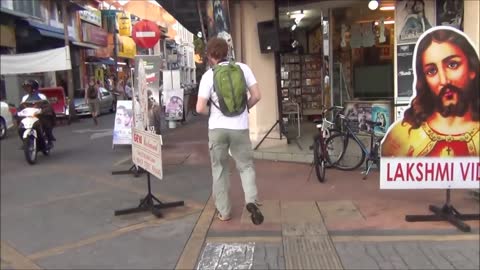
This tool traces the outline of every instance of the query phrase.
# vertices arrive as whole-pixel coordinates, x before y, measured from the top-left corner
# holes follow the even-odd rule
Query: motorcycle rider
[[[48,147],[51,148],[53,147],[53,141],[57,141],[53,135],[53,128],[55,124],[55,114],[53,109],[45,95],[39,92],[39,83],[35,80],[30,79],[23,82],[22,88],[28,93],[22,97],[21,103],[18,111],[20,111],[27,107],[28,107],[27,103],[32,103],[43,100],[48,101],[44,104],[42,104],[40,108],[43,112],[38,116],[42,127],[45,131],[48,141]],[[43,134],[40,129],[39,135],[40,141],[45,141],[42,140]],[[19,134],[22,139],[23,134]]]

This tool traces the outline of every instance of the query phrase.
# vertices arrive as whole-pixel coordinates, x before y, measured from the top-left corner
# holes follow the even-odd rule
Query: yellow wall
[[[475,45],[477,52],[480,50],[480,1],[473,1],[466,0],[464,3],[464,31],[470,38]]]
[[[257,28],[257,23],[263,21],[274,20],[274,0],[263,0],[261,1],[241,1],[231,7],[232,35],[235,39],[235,53],[238,60],[250,66],[258,82],[262,96],[261,100],[255,107],[250,110],[250,130],[251,138],[254,143],[260,140],[273,125],[276,121],[278,116],[275,67],[274,53],[262,54],[260,52]],[[273,137],[278,136],[278,130],[276,133],[272,132],[269,137]],[[267,140],[262,146],[273,143]],[[279,141],[275,140],[275,142],[286,143],[286,140]]]

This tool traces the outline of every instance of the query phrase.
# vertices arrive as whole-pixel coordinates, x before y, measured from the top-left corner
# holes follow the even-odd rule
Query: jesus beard
[[[441,89],[439,95],[434,95],[435,105],[438,112],[444,117],[464,116],[468,109],[474,95],[472,95],[473,89],[470,85],[464,90],[450,84],[448,84]],[[454,104],[444,105],[444,99],[447,91],[451,91],[452,93],[457,95],[457,102]]]

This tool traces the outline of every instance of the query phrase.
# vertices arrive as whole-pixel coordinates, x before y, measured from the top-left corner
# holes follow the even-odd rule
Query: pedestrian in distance
[[[197,112],[209,116],[208,128],[209,148],[213,180],[212,191],[218,213],[217,217],[222,221],[231,220],[231,202],[229,196],[230,181],[229,176],[229,157],[228,153],[229,149],[239,171],[245,198],[246,208],[251,215],[252,222],[257,225],[262,223],[264,218],[258,206],[258,198],[252,146],[249,135],[248,110],[257,104],[261,97],[260,90],[252,70],[245,64],[227,60],[229,47],[226,41],[220,38],[213,38],[207,43],[206,56],[212,68],[205,72],[200,82],[196,108]]]
[[[85,90],[85,103],[88,104],[90,112],[91,112],[92,118],[96,126],[97,124],[98,126],[98,122],[97,118],[99,114],[100,110],[100,105],[101,95],[99,92],[99,86],[95,84],[95,78],[91,77],[88,85],[86,89]]]

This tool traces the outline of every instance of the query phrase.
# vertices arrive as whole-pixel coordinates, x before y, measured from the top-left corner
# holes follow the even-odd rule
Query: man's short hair
[[[207,47],[206,52],[207,56],[209,56],[217,60],[221,60],[226,58],[228,54],[228,46],[227,42],[223,39],[222,38],[214,37],[209,40],[206,46]]]

